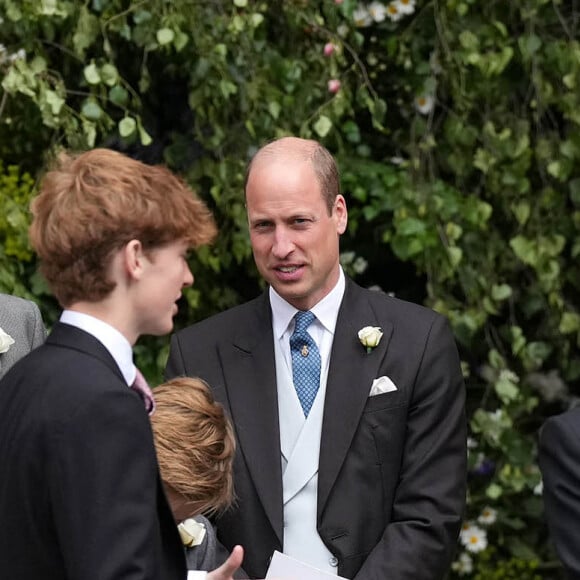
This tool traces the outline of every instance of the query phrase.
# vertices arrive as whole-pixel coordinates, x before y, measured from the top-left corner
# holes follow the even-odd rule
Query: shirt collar
[[[122,333],[112,326],[105,322],[88,314],[69,310],[64,310],[61,315],[60,320],[61,322],[78,328],[90,334],[102,343],[114,359],[118,366],[127,384],[131,385],[135,379],[136,369],[133,362],[132,348],[129,342]]]
[[[310,310],[326,330],[333,334],[335,330],[338,313],[345,289],[345,277],[341,266],[339,269],[339,278],[337,283],[331,291]],[[294,316],[299,311],[295,307],[291,305],[285,300],[270,286],[269,291],[269,295],[272,312],[273,322],[273,329],[275,338],[280,339],[287,329]]]

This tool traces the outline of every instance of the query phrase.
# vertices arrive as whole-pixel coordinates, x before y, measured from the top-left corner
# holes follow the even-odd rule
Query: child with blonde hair
[[[221,404],[216,402],[207,384],[202,379],[181,377],[166,382],[154,389],[156,410],[151,419],[160,471],[166,493],[186,549],[188,570],[212,570],[221,565],[228,558],[228,552],[217,540],[214,529],[205,516],[224,511],[233,502],[233,483],[232,466],[235,450],[235,441],[231,424]]]

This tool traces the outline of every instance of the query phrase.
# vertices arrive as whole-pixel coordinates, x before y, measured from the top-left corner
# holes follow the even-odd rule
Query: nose
[[[272,253],[275,258],[279,259],[283,259],[287,257],[294,249],[294,245],[292,240],[287,231],[282,228],[277,228],[275,233],[274,242],[272,246]]]
[[[183,286],[192,286],[194,282],[194,277],[188,265],[186,265],[185,270],[183,282]]]

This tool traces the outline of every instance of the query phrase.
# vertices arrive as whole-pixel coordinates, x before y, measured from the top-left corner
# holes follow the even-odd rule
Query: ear
[[[134,280],[138,280],[142,277],[146,259],[141,242],[139,240],[133,239],[126,244],[121,250],[123,267],[128,277]]]
[[[346,229],[348,220],[348,215],[345,198],[340,194],[336,196],[334,204],[333,213],[336,221],[337,229],[338,234],[340,235],[344,233]]]

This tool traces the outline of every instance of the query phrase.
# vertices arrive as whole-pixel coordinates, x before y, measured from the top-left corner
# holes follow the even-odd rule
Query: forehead
[[[257,199],[282,196],[303,196],[304,199],[321,197],[321,190],[318,178],[309,160],[292,157],[270,157],[261,160],[252,167],[248,180],[246,190],[246,198],[249,203]]]

